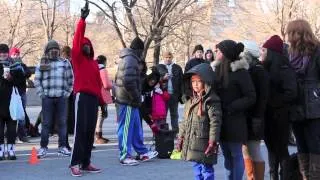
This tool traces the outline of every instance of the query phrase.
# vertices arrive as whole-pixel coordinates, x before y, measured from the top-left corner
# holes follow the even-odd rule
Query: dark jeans
[[[44,97],[42,100],[42,106],[43,118],[41,134],[41,141],[40,143],[41,147],[47,147],[47,146],[49,142],[49,135],[51,127],[52,126],[54,121],[55,116],[58,124],[59,146],[60,147],[65,147],[66,145],[66,136],[67,128],[66,124],[67,114],[67,98],[63,97],[55,98]]]
[[[240,180],[243,178],[244,170],[244,163],[242,151],[242,143],[228,142],[221,142],[221,147],[224,158],[225,175],[225,179],[228,180]]]
[[[18,123],[18,129],[17,134],[20,139],[24,137],[26,137],[26,121],[27,117],[26,108],[26,93],[24,93],[20,95],[21,97],[22,102],[25,113],[25,119],[19,120]]]
[[[294,134],[295,134],[298,152],[301,153],[320,154],[320,119],[316,119],[314,120],[305,120],[304,122],[300,123],[293,123],[293,126],[292,124]]]
[[[4,129],[6,124],[7,132],[7,144],[15,144],[16,136],[16,131],[17,121],[13,121],[10,117],[4,118],[5,117],[0,117],[0,144],[4,144]]]
[[[178,111],[179,99],[175,95],[171,95],[170,93],[170,98],[167,104],[167,112],[169,109],[170,113],[171,121],[172,130],[174,130],[179,131],[178,118],[179,118]]]

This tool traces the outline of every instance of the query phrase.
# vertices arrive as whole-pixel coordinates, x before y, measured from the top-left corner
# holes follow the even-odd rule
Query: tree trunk
[[[159,38],[155,38],[154,43],[155,44],[153,58],[153,65],[158,65],[160,60],[160,56],[161,44],[161,39]]]

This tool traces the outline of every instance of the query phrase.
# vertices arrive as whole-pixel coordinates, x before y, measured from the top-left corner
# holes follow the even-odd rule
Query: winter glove
[[[149,125],[154,135],[155,133],[155,135],[158,134],[159,130],[158,126],[154,123],[153,123]]]
[[[178,152],[181,152],[183,144],[183,137],[179,137],[177,143],[176,148]]]
[[[208,144],[207,149],[206,147],[205,154],[206,156],[210,156],[212,154],[217,153],[218,148],[217,147],[217,143],[215,142],[209,141]]]
[[[86,19],[90,12],[89,8],[89,4],[88,0],[86,0],[85,6],[81,9],[81,18]]]

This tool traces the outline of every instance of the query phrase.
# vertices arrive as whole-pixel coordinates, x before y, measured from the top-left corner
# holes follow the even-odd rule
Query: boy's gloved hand
[[[156,134],[160,131],[159,130],[158,126],[154,123],[150,124],[152,125],[149,125],[153,133]]]
[[[209,140],[208,145],[205,151],[205,155],[209,156],[210,155],[216,153],[217,153],[218,150],[217,143],[212,141],[210,141]]]
[[[177,143],[176,148],[178,152],[181,152],[183,144],[183,137],[179,137]]]
[[[89,8],[89,4],[88,0],[86,0],[86,4],[85,5],[81,10],[81,18],[86,19],[90,12]]]

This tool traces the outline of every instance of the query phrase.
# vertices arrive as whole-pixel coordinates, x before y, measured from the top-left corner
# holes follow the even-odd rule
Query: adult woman
[[[240,61],[239,55],[244,49],[244,45],[231,40],[225,40],[216,45],[217,50],[215,63],[213,63],[217,81],[215,86],[217,94],[220,96],[221,100],[223,116],[222,116],[221,139],[221,147],[225,160],[224,165],[226,169],[226,179],[233,180],[237,180],[242,179],[244,171],[244,165],[242,151],[242,145],[248,140],[248,133],[246,119],[246,111],[255,103],[256,97],[255,89],[248,71],[249,65],[246,60],[242,59]]]
[[[280,175],[283,179],[285,165],[284,167],[285,160],[289,157],[288,147],[289,131],[289,124],[288,117],[290,105],[296,97],[296,83],[294,73],[290,66],[287,58],[283,54],[283,42],[279,36],[274,35],[264,43],[261,49],[261,54],[260,59],[269,77],[269,96],[266,109],[265,124],[265,137],[264,139],[268,149],[268,153],[270,172],[270,178],[273,180],[279,180],[279,165],[281,166]]]
[[[298,96],[295,110],[302,112],[300,117],[293,124],[293,128],[296,138],[298,153],[298,158],[300,170],[304,180],[311,180],[320,179],[320,133],[319,129],[320,129],[319,95],[319,86],[320,60],[320,55],[319,42],[312,31],[310,25],[307,21],[301,19],[299,20],[292,21],[287,25],[286,33],[290,44],[289,51],[289,59],[291,65],[295,71],[298,81]]]

